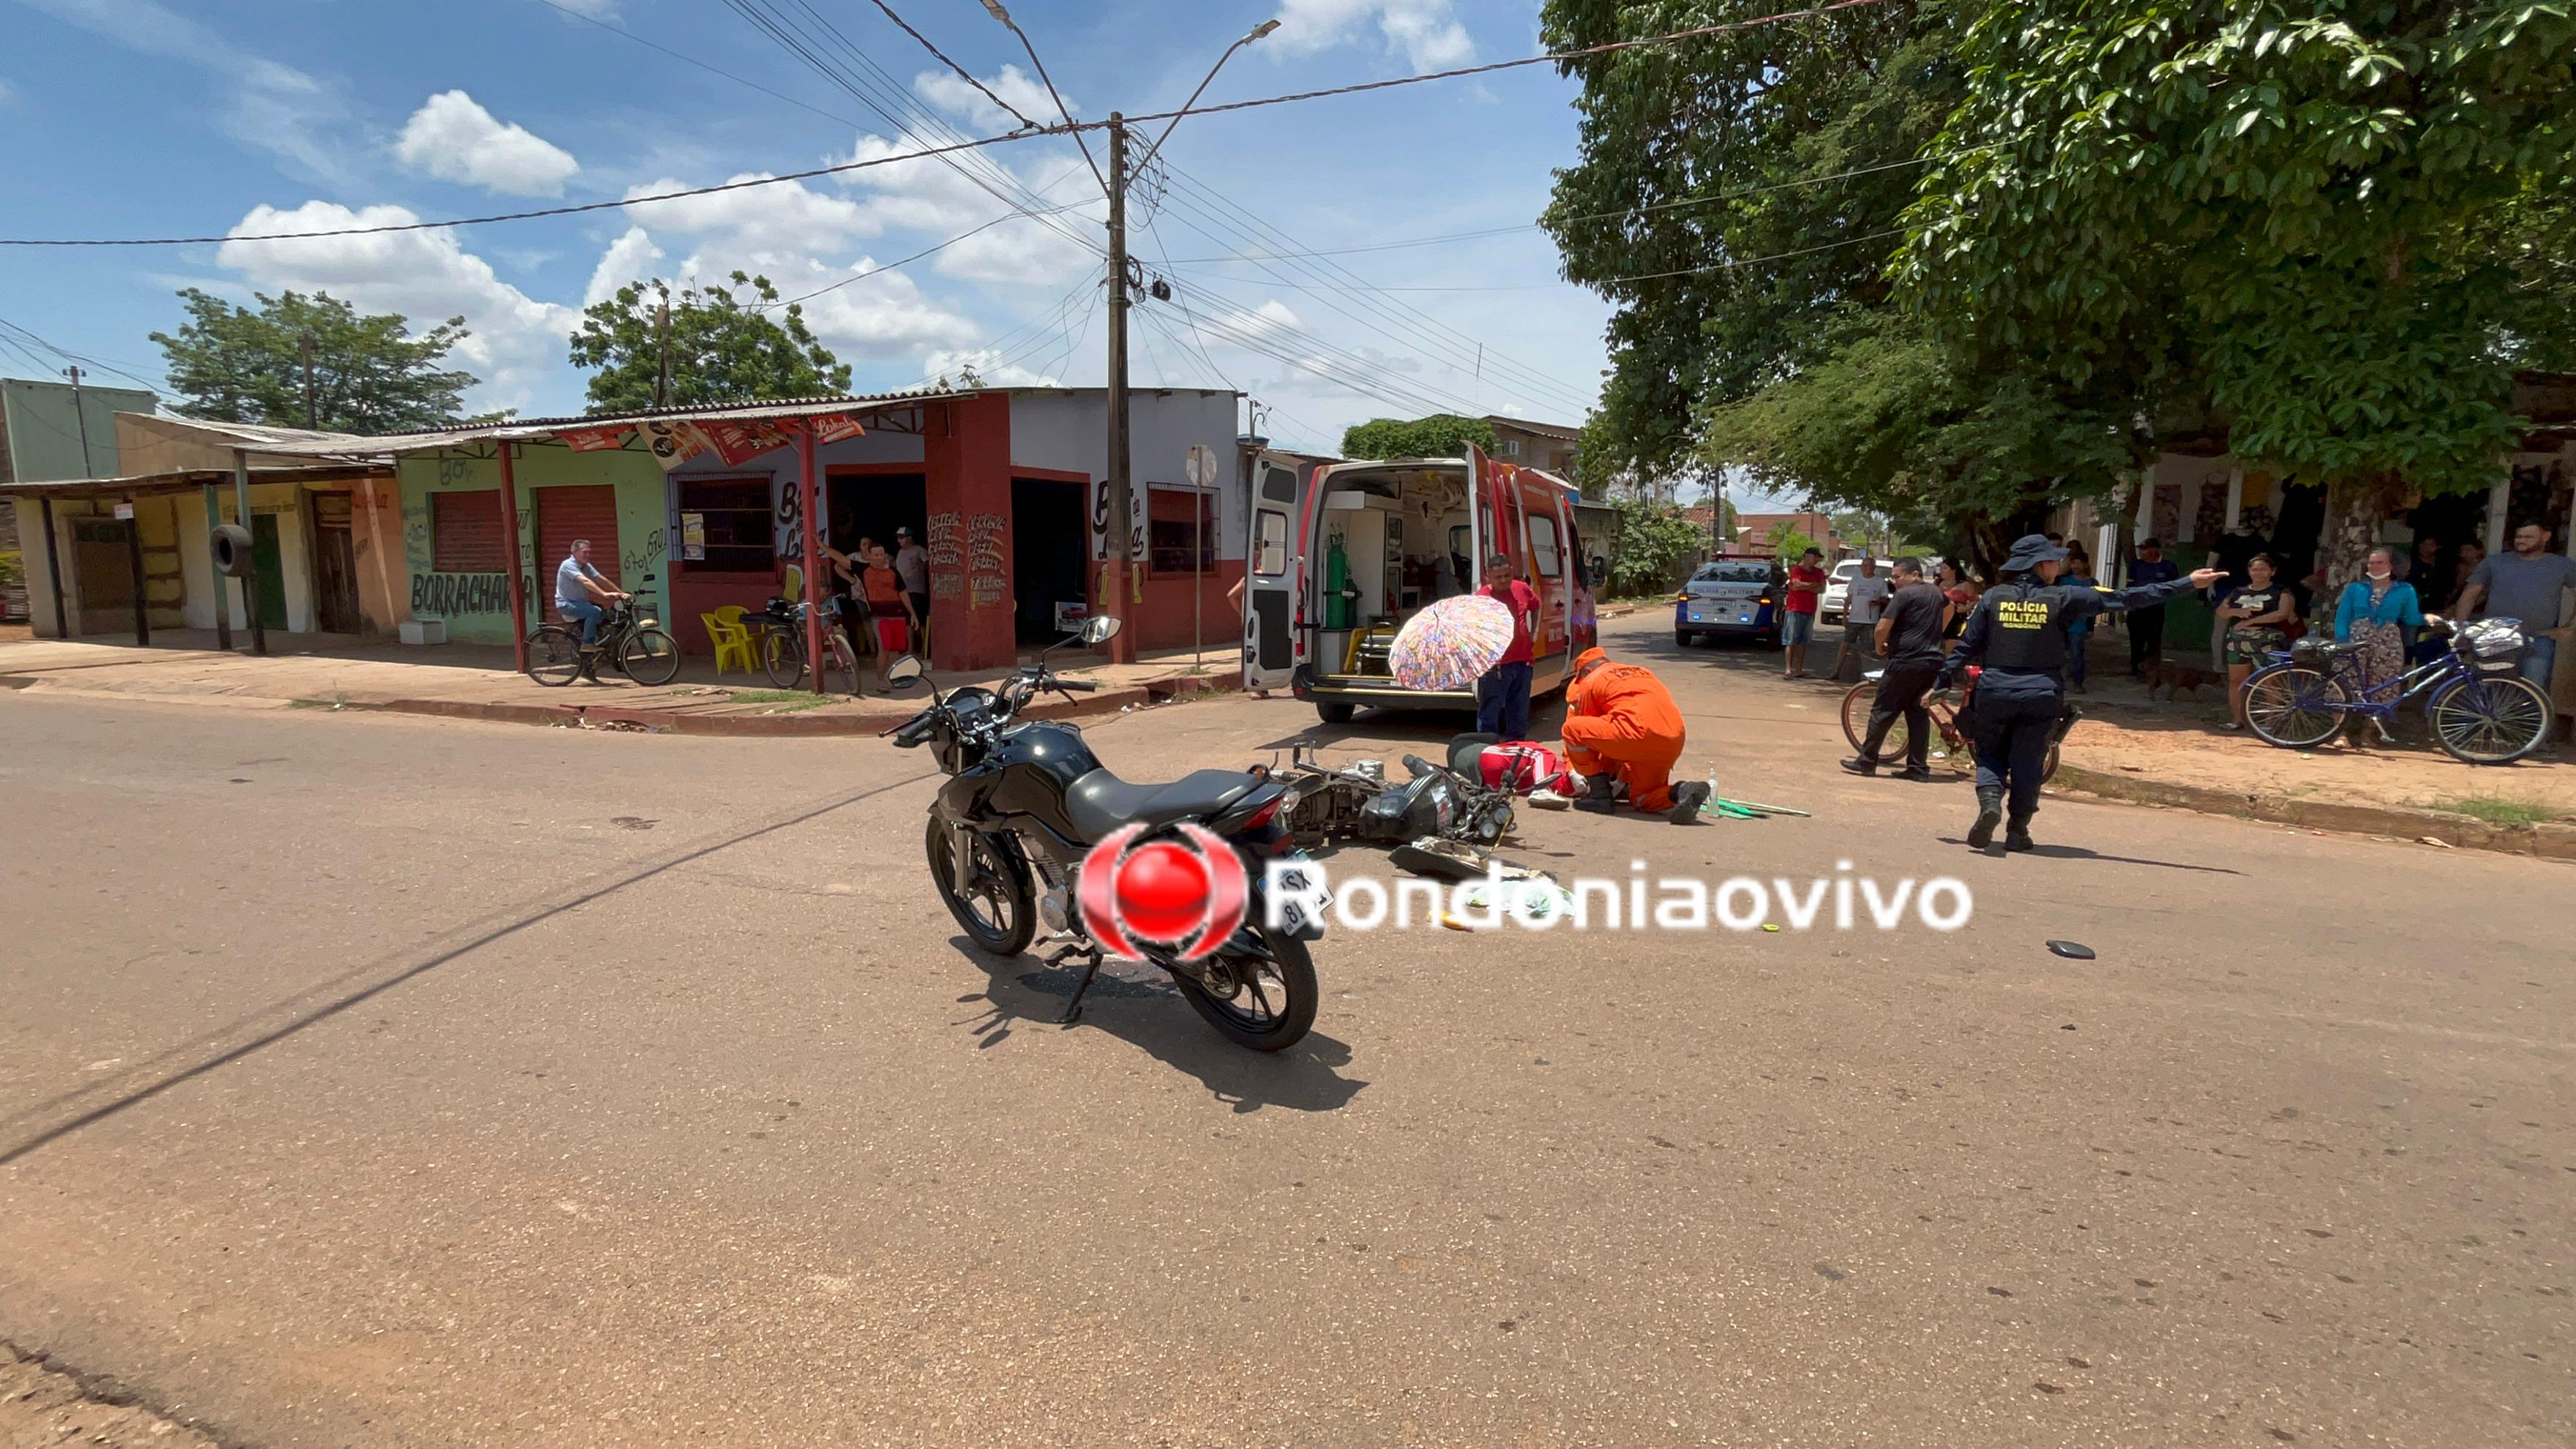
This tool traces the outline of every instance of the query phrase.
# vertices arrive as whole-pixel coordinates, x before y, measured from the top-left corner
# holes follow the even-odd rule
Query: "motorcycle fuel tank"
[[[1077,729],[1051,722],[1030,722],[1006,730],[988,758],[971,775],[989,782],[982,791],[982,808],[993,814],[1029,817],[1069,846],[1075,844],[1079,835],[1065,807],[1066,792],[1073,783],[1102,766]]]

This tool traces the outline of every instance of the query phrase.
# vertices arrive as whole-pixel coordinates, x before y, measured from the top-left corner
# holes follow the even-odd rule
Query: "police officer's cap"
[[[2003,566],[2003,572],[2031,572],[2042,562],[2063,561],[2069,554],[2065,547],[2053,544],[2043,534],[2028,534],[2017,540]]]

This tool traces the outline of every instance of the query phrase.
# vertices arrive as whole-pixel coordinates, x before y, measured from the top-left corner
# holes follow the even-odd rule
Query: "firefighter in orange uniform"
[[[1670,773],[1685,748],[1683,718],[1668,690],[1651,671],[1639,665],[1613,664],[1597,646],[1578,655],[1569,687],[1562,743],[1569,766],[1587,778],[1590,794],[1579,803],[1599,811],[1614,807],[1617,785],[1625,785],[1629,803],[1642,812],[1666,814],[1674,824],[1691,823],[1710,796],[1705,782],[1670,783]]]

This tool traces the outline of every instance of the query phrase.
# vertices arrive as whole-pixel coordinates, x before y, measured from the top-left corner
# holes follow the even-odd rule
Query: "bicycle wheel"
[[[1840,715],[1842,728],[1850,745],[1856,752],[1863,746],[1868,719],[1874,699],[1876,686],[1865,682],[1853,686],[1843,698]]]
[[[2342,728],[2348,696],[2343,686],[2323,672],[2297,665],[2274,664],[2255,671],[2245,682],[2245,708],[2247,724],[2257,736],[2273,746],[2292,749],[2310,749],[2329,741]]]
[[[1857,756],[1863,750],[1877,689],[1877,684],[1865,681],[1848,691],[1842,703],[1842,727]],[[1872,763],[1902,767],[1907,759],[1910,734],[1905,718],[1902,713],[1893,720]]]
[[[531,633],[528,643],[528,674],[535,682],[548,687],[564,687],[580,676],[583,663],[578,634],[558,625],[544,625]]]
[[[772,628],[766,632],[763,648],[764,670],[775,687],[782,689],[795,687],[802,679],[806,671],[802,641],[794,631],[783,628]]]
[[[617,662],[620,669],[638,683],[655,686],[669,683],[678,673],[681,662],[676,640],[666,632],[656,628],[639,628],[630,632],[620,644]]]
[[[2427,704],[2427,717],[2437,742],[2448,752],[2466,763],[2488,765],[2507,764],[2529,755],[2546,741],[2551,721],[2552,703],[2536,686],[2518,676],[2467,678],[2441,691]]]
[[[854,698],[860,694],[860,665],[846,638],[836,630],[826,637],[825,662],[823,676],[816,686],[818,692],[829,694],[845,694]]]

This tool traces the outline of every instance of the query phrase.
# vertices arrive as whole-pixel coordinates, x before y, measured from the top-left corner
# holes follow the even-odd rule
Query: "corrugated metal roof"
[[[236,477],[231,469],[194,468],[131,477],[0,484],[0,497],[71,499],[125,499],[195,492],[208,485],[230,488]],[[254,485],[345,482],[392,475],[390,461],[322,462],[309,466],[252,468],[248,480]]]

